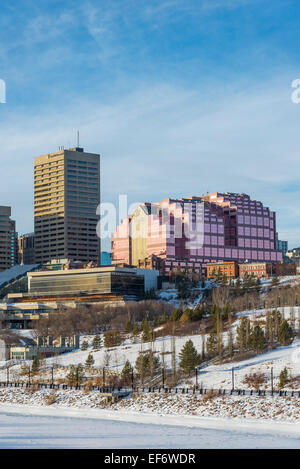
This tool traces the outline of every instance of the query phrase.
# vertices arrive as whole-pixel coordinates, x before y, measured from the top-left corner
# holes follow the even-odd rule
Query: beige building
[[[35,262],[41,264],[47,263],[53,259],[67,258],[76,261],[88,262],[93,261],[99,264],[100,260],[100,242],[96,230],[99,218],[95,211],[100,202],[100,154],[86,153],[82,148],[76,147],[43,155],[35,158],[34,165],[34,203],[35,237]]]
[[[0,335],[0,361],[11,360],[24,360],[33,359],[38,355],[46,358],[63,353],[69,352],[75,349],[79,349],[79,335],[65,336],[59,336],[55,341],[51,336],[34,338],[19,335],[10,331],[6,331]]]
[[[12,267],[18,263],[18,254],[17,235],[16,230],[15,221],[10,218],[11,214],[11,207],[7,206],[0,206],[0,271],[8,269]]]

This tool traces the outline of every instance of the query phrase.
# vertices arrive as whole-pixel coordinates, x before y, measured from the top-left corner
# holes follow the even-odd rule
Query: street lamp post
[[[273,385],[273,366],[271,369],[271,394],[273,397],[273,390],[274,392]]]

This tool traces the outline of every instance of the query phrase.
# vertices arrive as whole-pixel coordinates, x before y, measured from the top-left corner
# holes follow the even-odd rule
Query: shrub
[[[213,399],[217,397],[217,392],[212,389],[207,392],[207,393],[203,395],[202,400],[203,401],[205,402]]]
[[[58,401],[58,396],[57,392],[53,391],[52,392],[44,396],[44,400],[47,405],[52,405]]]
[[[254,373],[246,374],[244,380],[242,381],[243,383],[248,385],[248,387],[252,387],[257,390],[266,382],[266,377],[264,373],[260,372],[256,373]]]

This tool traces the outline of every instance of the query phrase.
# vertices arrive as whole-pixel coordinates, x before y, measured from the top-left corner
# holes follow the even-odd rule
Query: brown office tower
[[[11,214],[11,207],[5,206],[0,206],[0,271],[8,269],[12,267],[18,263],[18,249],[16,227],[15,221],[10,218]]]
[[[30,265],[35,264],[35,260],[34,239],[34,233],[28,233],[22,235],[18,238],[19,260],[19,264]]]
[[[44,264],[54,259],[69,259],[75,261],[100,263],[100,241],[96,230],[100,216],[95,213],[100,201],[100,154],[86,153],[82,148],[76,147],[43,155],[35,158],[34,167],[34,209],[35,231],[35,263]]]

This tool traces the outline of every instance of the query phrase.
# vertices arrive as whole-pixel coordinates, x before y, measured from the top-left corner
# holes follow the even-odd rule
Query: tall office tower
[[[35,246],[35,262],[43,264],[55,259],[69,259],[75,261],[100,263],[100,240],[97,235],[96,229],[100,216],[95,213],[100,201],[100,154],[86,153],[81,147],[76,147],[51,153],[36,157],[34,163],[34,212]]]
[[[23,264],[27,265],[34,264],[35,262],[35,258],[34,237],[34,233],[29,233],[21,236],[18,239],[19,260],[19,264]]]
[[[15,221],[10,218],[11,214],[11,207],[5,206],[0,206],[0,271],[8,269],[12,267],[18,263],[18,245],[17,240],[16,225]]]

